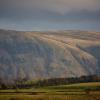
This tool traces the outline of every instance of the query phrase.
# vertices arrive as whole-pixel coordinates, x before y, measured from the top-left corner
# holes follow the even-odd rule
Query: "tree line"
[[[48,86],[63,85],[71,84],[76,83],[92,82],[100,82],[100,77],[99,77],[95,75],[92,75],[88,76],[84,76],[78,77],[64,78],[54,78],[42,79],[35,81],[34,80],[30,81],[27,79],[19,79],[15,80],[13,84],[6,84],[3,82],[2,81],[0,78],[0,89],[14,89],[21,88],[19,89],[23,88],[22,89],[26,88],[30,88],[34,87],[35,88]]]

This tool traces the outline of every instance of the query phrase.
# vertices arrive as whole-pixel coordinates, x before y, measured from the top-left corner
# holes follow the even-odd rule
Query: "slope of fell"
[[[78,31],[74,33],[74,31],[70,31],[46,32],[24,32],[0,30],[0,78],[4,81],[9,81],[13,80],[26,78],[29,79],[41,78],[45,78],[52,77],[50,78],[59,77],[78,77],[84,75],[95,75],[93,74],[99,75],[100,71],[100,51],[100,33]]]

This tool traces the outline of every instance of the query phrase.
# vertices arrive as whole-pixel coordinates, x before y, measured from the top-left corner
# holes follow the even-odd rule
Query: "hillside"
[[[30,79],[42,78],[46,78],[51,77],[49,78],[60,77],[78,77],[84,75],[92,75],[97,74],[95,75],[100,75],[100,33],[98,32],[77,31],[70,31],[72,30],[66,31],[44,32],[24,32],[16,31],[4,30],[0,30],[0,78],[1,80],[10,82],[17,79],[21,79],[25,78]]]

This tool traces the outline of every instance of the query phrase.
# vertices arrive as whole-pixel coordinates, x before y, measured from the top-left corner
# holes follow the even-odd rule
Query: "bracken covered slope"
[[[5,30],[0,30],[0,79],[4,80],[5,81],[11,81],[11,80],[27,78],[28,79],[45,78],[52,77],[50,78],[59,77],[78,77],[84,75],[95,75],[93,74],[99,75],[100,73],[100,33],[98,32],[77,31],[70,31],[72,30],[66,31],[44,32],[24,32]]]

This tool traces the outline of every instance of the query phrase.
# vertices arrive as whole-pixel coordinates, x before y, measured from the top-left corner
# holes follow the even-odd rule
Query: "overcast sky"
[[[40,30],[40,31],[47,30],[71,30],[69,29],[83,30],[100,31],[100,0],[0,0],[0,28],[6,29],[21,30],[33,31]]]

